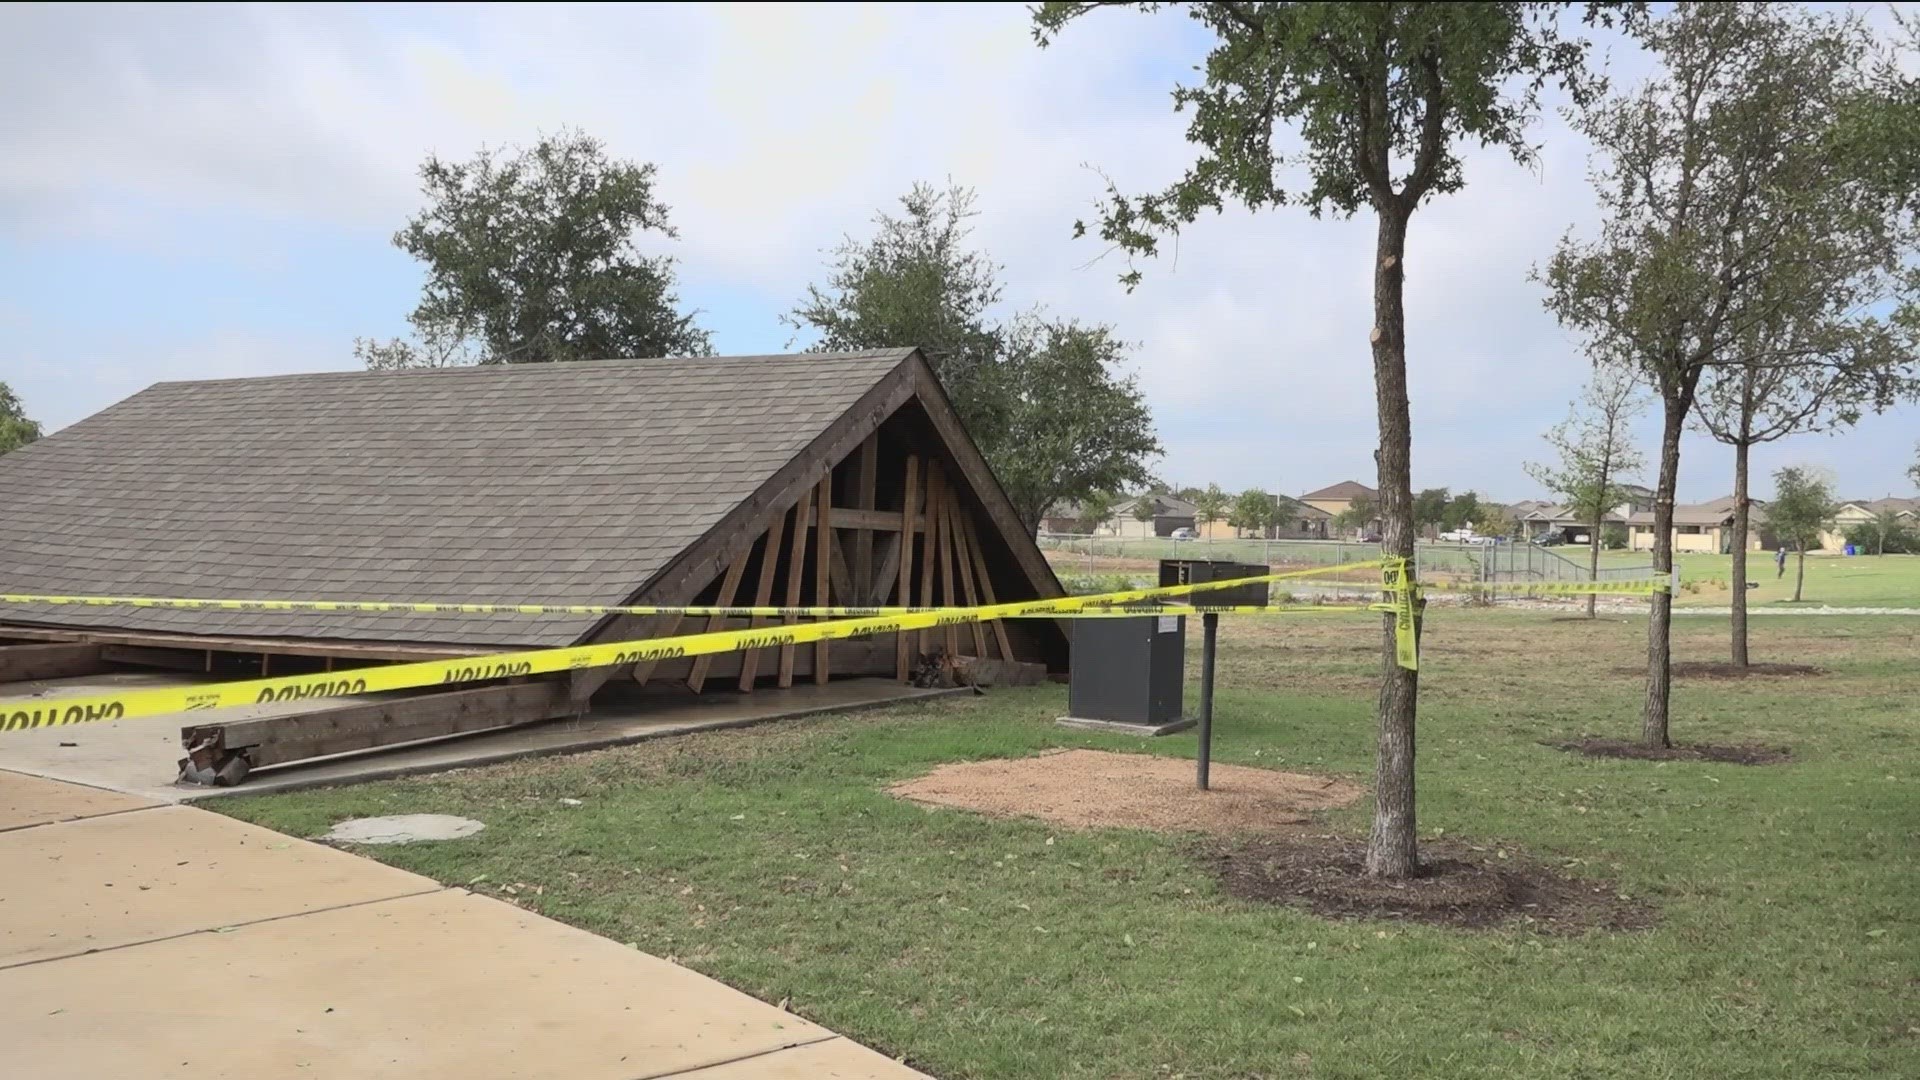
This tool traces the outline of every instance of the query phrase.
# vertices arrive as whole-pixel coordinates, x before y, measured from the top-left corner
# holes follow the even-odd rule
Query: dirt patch
[[[890,793],[916,802],[966,809],[992,815],[1033,817],[1071,828],[1117,827],[1237,835],[1291,831],[1309,823],[1316,812],[1349,804],[1365,793],[1363,788],[1342,779],[1215,763],[1210,770],[1210,791],[1196,789],[1194,762],[1188,759],[1077,749],[1024,758],[945,764],[924,776],[891,786]]]
[[[1567,742],[1544,744],[1560,749],[1595,757],[1659,761],[1701,761],[1745,765],[1764,765],[1785,763],[1792,758],[1788,749],[1749,744],[1722,745],[1712,744],[1689,744],[1657,749],[1628,741],[1594,738],[1584,738]]]
[[[1726,662],[1686,661],[1673,663],[1670,668],[1673,678],[1740,679],[1754,677],[1814,677],[1828,675],[1828,670],[1813,665],[1790,663],[1753,663],[1743,667]],[[1616,675],[1643,675],[1646,670],[1644,666],[1622,666],[1613,669]]]
[[[1246,841],[1204,853],[1204,859],[1228,893],[1242,899],[1304,907],[1321,916],[1345,919],[1381,919],[1474,929],[1514,924],[1561,935],[1593,930],[1637,930],[1654,924],[1655,911],[1647,902],[1621,894],[1613,883],[1570,877],[1522,855],[1501,848],[1479,849],[1455,842],[1423,842],[1420,875],[1407,881],[1385,881],[1364,875],[1364,843],[1340,837],[1320,836]]]

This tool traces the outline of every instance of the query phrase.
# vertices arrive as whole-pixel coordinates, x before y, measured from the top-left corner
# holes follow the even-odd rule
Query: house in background
[[[1379,491],[1357,481],[1347,480],[1305,494],[1299,497],[1300,502],[1327,515],[1329,536],[1333,533],[1332,520],[1347,510],[1356,499],[1364,498],[1377,503]],[[1381,524],[1376,517],[1367,523],[1362,532],[1376,532]]]
[[[1726,554],[1731,550],[1734,497],[1727,496],[1704,503],[1675,505],[1673,519],[1672,548],[1677,553],[1705,553]],[[1630,549],[1637,551],[1651,551],[1654,539],[1653,514],[1650,509],[1635,511],[1627,517]],[[1766,525],[1765,504],[1759,500],[1750,500],[1748,550],[1764,550],[1773,546],[1774,540]]]
[[[1153,491],[1116,503],[1107,520],[1095,529],[1095,535],[1128,538],[1170,537],[1177,529],[1195,529],[1197,510],[1194,504],[1169,493]],[[1145,521],[1135,514],[1144,501],[1151,513]]]
[[[1329,539],[1332,535],[1332,514],[1305,502],[1285,495],[1270,495],[1276,509],[1273,523],[1263,528],[1245,528],[1231,527],[1217,534],[1210,528],[1207,534],[1242,539]]]
[[[1887,498],[1850,500],[1843,502],[1835,516],[1835,529],[1821,533],[1821,550],[1833,552],[1843,551],[1846,543],[1845,534],[1853,529],[1874,523],[1882,512],[1890,512],[1910,528],[1920,526],[1920,499],[1888,497]]]

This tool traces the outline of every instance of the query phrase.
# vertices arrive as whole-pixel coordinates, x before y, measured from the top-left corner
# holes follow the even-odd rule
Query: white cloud
[[[724,290],[764,298],[763,317],[720,327],[720,342],[785,342],[777,317],[819,273],[823,252],[918,180],[953,179],[981,190],[980,240],[1006,265],[1012,301],[1113,323],[1132,341],[1170,453],[1165,472],[1184,479],[1295,490],[1373,474],[1373,395],[1369,353],[1371,220],[1315,221],[1301,211],[1233,212],[1197,223],[1129,295],[1095,242],[1067,238],[1104,188],[1092,164],[1131,190],[1169,181],[1191,158],[1166,90],[1201,57],[1187,19],[1106,11],[1078,22],[1048,50],[1035,48],[1019,6],[541,6],[7,8],[0,19],[0,96],[29,104],[0,125],[0,238],[67,238],[164,250],[181,242],[180,218],[236,212],[338,232],[374,249],[415,204],[414,168],[427,151],[458,156],[571,124],[605,138],[618,154],[657,162],[682,240],[658,245],[682,258],[685,291]],[[1577,350],[1543,312],[1528,274],[1567,226],[1590,216],[1582,144],[1552,115],[1537,132],[1547,149],[1536,172],[1486,152],[1470,155],[1467,190],[1420,210],[1408,246],[1410,373],[1416,428],[1416,481],[1518,496],[1531,490],[1520,469],[1585,375]],[[350,326],[323,342],[253,324],[245,334],[211,323],[171,354],[181,376],[302,363],[338,367]],[[61,356],[75,412],[86,412],[159,375],[149,363],[132,372],[98,349]],[[1841,463],[1878,486],[1899,474],[1894,455],[1874,453],[1872,467]],[[1688,492],[1707,495],[1726,485],[1689,465]],[[115,342],[143,340],[142,327],[123,326]],[[262,255],[235,247],[225,255],[240,265]]]

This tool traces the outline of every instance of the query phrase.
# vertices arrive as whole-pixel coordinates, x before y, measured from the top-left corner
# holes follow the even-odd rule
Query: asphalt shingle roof
[[[0,592],[215,597],[618,604],[792,459],[912,352],[887,352],[618,361],[401,372],[354,372],[159,384],[0,461]],[[329,614],[0,606],[0,620],[176,633],[486,645],[560,645],[576,641],[597,621],[592,617]]]

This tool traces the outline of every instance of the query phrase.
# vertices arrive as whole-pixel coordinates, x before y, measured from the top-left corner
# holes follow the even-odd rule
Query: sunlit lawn
[[[1825,665],[1826,678],[1682,684],[1675,704],[1677,738],[1790,745],[1793,762],[1766,768],[1587,760],[1541,745],[1547,739],[1633,731],[1642,687],[1612,669],[1640,662],[1643,620],[1555,621],[1547,614],[1442,609],[1433,615],[1423,670],[1421,829],[1526,852],[1658,906],[1655,930],[1568,938],[1335,921],[1224,897],[1183,837],[1140,831],[1063,832],[1040,823],[924,809],[888,797],[883,787],[946,762],[1081,746],[1191,756],[1192,735],[1147,742],[1061,730],[1062,690],[1048,687],[365,786],[217,802],[215,808],[303,836],[355,815],[442,811],[480,817],[489,827],[471,840],[367,851],[397,865],[501,897],[691,966],[945,1077],[1810,1077],[1920,1075],[1920,717],[1920,621],[1895,617],[1766,619],[1755,624],[1756,655]],[[1232,762],[1368,778],[1378,625],[1364,615],[1230,622],[1223,634],[1218,758]],[[1676,628],[1682,658],[1719,658],[1724,621],[1684,620]],[[1365,806],[1334,815],[1330,829],[1363,829]]]

